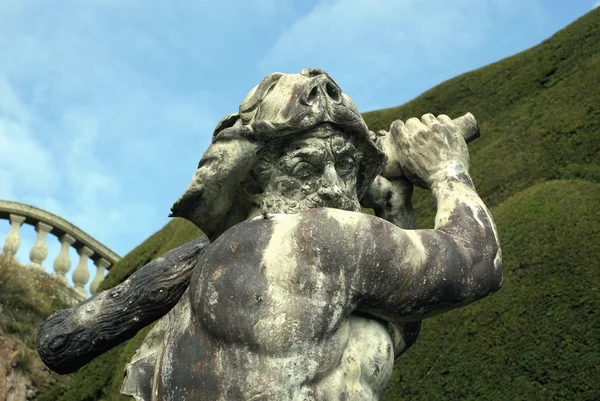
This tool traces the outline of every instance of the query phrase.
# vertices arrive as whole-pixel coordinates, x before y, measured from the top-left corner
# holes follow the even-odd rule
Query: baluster
[[[32,248],[30,252],[30,258],[31,262],[30,267],[40,270],[44,270],[42,264],[48,254],[48,250],[46,242],[46,237],[48,232],[52,231],[52,226],[42,222],[38,222],[36,225],[36,230],[38,234],[36,242]]]
[[[54,262],[55,278],[62,283],[68,285],[68,280],[66,275],[69,271],[71,267],[71,260],[69,254],[70,246],[75,242],[75,238],[68,234],[63,234],[59,239],[61,246],[60,252]]]
[[[96,295],[98,287],[103,280],[104,280],[105,276],[106,269],[110,266],[110,262],[103,258],[99,258],[99,259],[95,261],[95,266],[96,264],[97,269],[95,277],[90,286],[90,288],[92,295]]]
[[[78,264],[73,274],[72,278],[75,285],[74,290],[83,297],[87,298],[88,296],[87,292],[84,288],[88,281],[90,275],[89,270],[87,264],[89,258],[93,255],[93,251],[86,246],[84,246],[78,250],[79,257],[80,256]]]
[[[26,218],[23,216],[13,214],[9,215],[11,225],[11,229],[5,239],[3,250],[4,254],[9,258],[14,258],[19,248],[20,244],[20,237],[19,230]]]

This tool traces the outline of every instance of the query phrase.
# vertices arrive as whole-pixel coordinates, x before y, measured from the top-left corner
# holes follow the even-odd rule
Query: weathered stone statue
[[[171,214],[193,222],[207,234],[154,260],[118,286],[72,308],[55,313],[43,324],[37,341],[41,358],[52,369],[61,373],[72,372],[100,354],[134,335],[139,329],[160,318],[129,365],[121,392],[142,400],[377,400],[385,393],[395,359],[416,341],[422,319],[468,304],[499,290],[502,281],[501,256],[497,233],[489,212],[476,192],[468,172],[469,158],[466,142],[479,134],[474,118],[469,114],[456,120],[430,114],[393,123],[389,132],[371,133],[353,103],[324,71],[310,68],[297,74],[271,74],[252,90],[236,112],[221,120],[185,194],[174,204]],[[411,200],[412,184],[431,189],[437,208],[435,229],[415,230]],[[376,216],[361,213],[361,206],[375,209]]]

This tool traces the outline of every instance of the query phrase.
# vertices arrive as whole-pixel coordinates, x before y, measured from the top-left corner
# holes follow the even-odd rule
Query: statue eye
[[[356,163],[354,159],[350,157],[346,157],[337,161],[335,166],[336,170],[340,176],[344,176],[353,173],[356,167]]]
[[[315,175],[315,169],[313,165],[307,162],[299,162],[293,169],[291,175],[295,177],[305,179]]]

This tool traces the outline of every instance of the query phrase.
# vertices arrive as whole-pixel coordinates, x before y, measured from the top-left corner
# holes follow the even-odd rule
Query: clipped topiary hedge
[[[418,342],[397,361],[393,379],[384,400],[492,400],[496,401],[600,400],[600,276],[597,265],[600,255],[600,184],[583,181],[551,181],[530,188],[511,197],[493,210],[499,231],[504,258],[504,285],[499,293],[469,306],[425,321]]]

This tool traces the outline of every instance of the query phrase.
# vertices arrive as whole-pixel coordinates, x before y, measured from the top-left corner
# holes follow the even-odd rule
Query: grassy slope
[[[0,399],[4,394],[7,375],[14,370],[21,372],[30,378],[32,386],[41,391],[47,391],[55,383],[67,383],[69,378],[59,376],[47,370],[37,355],[35,347],[35,341],[38,329],[44,319],[59,309],[63,309],[69,306],[66,300],[58,296],[62,286],[54,278],[34,270],[0,254]],[[10,357],[11,352],[15,358]]]
[[[499,401],[528,400],[600,400],[600,325],[599,312],[600,278],[597,267],[600,250],[600,184],[574,180],[559,180],[536,185],[509,198],[493,210],[503,243],[505,277],[503,289],[497,294],[459,310],[425,321],[418,343],[398,360],[385,400],[490,400]]]
[[[534,184],[551,179],[572,178],[600,181],[600,163],[598,157],[600,148],[600,10],[594,10],[551,38],[531,49],[481,69],[462,75],[433,88],[414,100],[402,106],[368,113],[363,116],[371,129],[389,129],[390,121],[422,115],[427,112],[448,114],[453,118],[472,111],[480,124],[482,137],[469,145],[472,160],[471,173],[479,192],[489,205],[494,206],[509,196]],[[424,194],[420,192],[416,201],[422,201]],[[427,219],[427,227],[433,220]]]
[[[591,351],[599,349],[596,305],[598,281],[594,273],[600,254],[597,244],[599,214],[593,207],[599,204],[600,159],[600,8],[591,12],[538,46],[494,64],[449,80],[401,107],[365,113],[365,120],[372,129],[387,129],[394,119],[404,119],[428,112],[449,114],[453,118],[471,111],[481,125],[482,137],[471,144],[471,171],[478,191],[496,215],[506,259],[506,283],[501,293],[464,309],[425,321],[420,342],[398,361],[392,385],[386,396],[387,400],[416,399],[459,399],[479,395],[479,399],[553,399],[600,399],[598,385],[591,380],[600,361]],[[124,364],[131,356],[143,337],[142,332],[135,339],[91,363],[74,376],[73,385],[66,389],[56,389],[47,399],[73,400],[116,399]],[[175,220],[144,242],[113,268],[105,287],[115,284],[148,261],[200,233],[187,223]],[[415,202],[420,226],[432,226],[433,213],[429,196],[425,191],[416,191]]]

